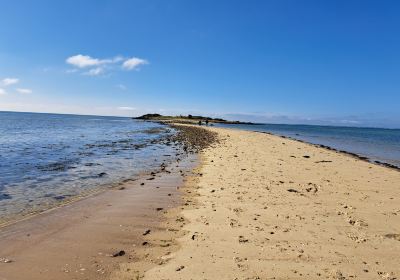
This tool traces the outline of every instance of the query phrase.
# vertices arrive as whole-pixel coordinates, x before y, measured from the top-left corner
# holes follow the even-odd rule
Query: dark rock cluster
[[[178,142],[183,146],[183,150],[188,153],[197,153],[210,146],[214,143],[218,142],[218,134],[216,133],[200,127],[180,125],[175,125],[171,124],[170,126],[177,131],[177,133],[169,137],[168,141],[174,142]]]

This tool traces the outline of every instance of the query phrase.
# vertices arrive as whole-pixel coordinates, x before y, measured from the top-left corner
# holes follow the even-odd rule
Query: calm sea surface
[[[159,124],[137,121],[127,118],[48,114],[0,112],[0,220],[8,216],[48,208],[56,203],[77,195],[110,185],[136,176],[141,172],[159,167],[161,163],[174,160],[177,147],[160,144],[158,140],[174,132],[170,129]]]
[[[400,129],[365,128],[347,127],[321,126],[301,125],[261,124],[263,125],[217,125],[219,126],[237,128],[246,130],[266,132],[289,137],[315,144],[322,144],[336,149],[354,153],[363,156],[367,157],[372,161],[379,161],[392,164],[400,167]]]

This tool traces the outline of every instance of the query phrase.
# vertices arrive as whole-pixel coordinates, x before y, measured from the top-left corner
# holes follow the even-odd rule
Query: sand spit
[[[171,165],[161,165],[158,171],[143,175],[140,179],[122,184],[117,188],[0,229],[0,279],[119,279],[296,279],[379,279],[392,280],[400,278],[400,172],[364,161],[350,155],[289,139],[263,133],[208,127],[177,125],[178,135],[166,140],[167,145],[179,140],[187,156],[188,165],[182,159]],[[201,164],[192,161],[191,155],[197,153]]]
[[[400,275],[400,172],[366,162],[348,155],[292,140],[266,134],[218,128],[206,128],[210,131],[218,133],[219,144],[201,152],[202,163],[184,189],[186,202],[181,211],[176,211],[175,224],[170,218],[168,226],[172,228],[181,228],[182,236],[178,238],[179,251],[167,250],[165,255],[153,261],[156,266],[146,272],[144,279],[387,279],[398,279]],[[130,279],[128,274],[124,277],[122,272],[118,279]]]

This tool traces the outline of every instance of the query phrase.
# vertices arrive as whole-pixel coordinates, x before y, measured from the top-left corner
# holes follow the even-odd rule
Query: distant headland
[[[207,123],[212,123],[235,124],[245,124],[249,125],[256,124],[256,123],[249,122],[231,121],[220,118],[215,118],[200,116],[190,115],[190,114],[186,116],[181,115],[177,116],[165,116],[158,114],[146,114],[138,117],[134,117],[133,119],[165,122],[186,123],[190,124],[202,122]]]

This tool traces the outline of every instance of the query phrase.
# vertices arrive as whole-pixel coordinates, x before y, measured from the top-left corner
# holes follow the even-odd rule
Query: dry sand
[[[193,179],[191,184],[186,186],[186,199],[189,203],[180,214],[187,222],[183,228],[186,234],[179,239],[180,249],[160,258],[162,265],[154,267],[146,272],[144,279],[398,279],[400,275],[400,172],[360,160],[347,155],[276,136],[260,133],[214,128],[209,128],[218,133],[222,141],[215,147],[202,152],[202,166],[196,171],[202,175]],[[133,279],[127,274],[120,273],[118,279]]]

